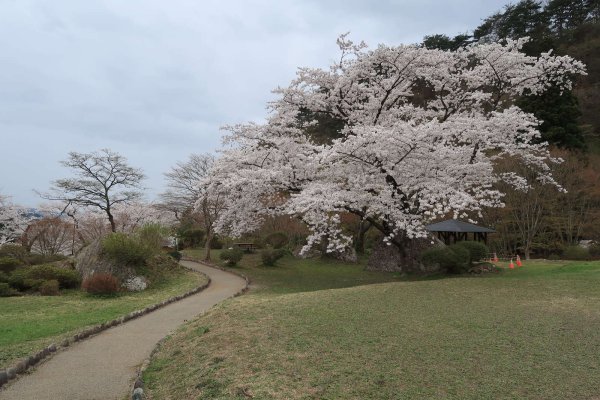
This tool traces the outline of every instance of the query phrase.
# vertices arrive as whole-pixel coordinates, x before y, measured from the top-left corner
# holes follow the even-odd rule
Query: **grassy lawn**
[[[31,296],[0,298],[0,368],[11,365],[17,360],[50,344],[72,335],[87,326],[98,324],[185,292],[206,282],[205,276],[182,269],[169,275],[163,282],[142,292],[122,294],[114,297],[101,298],[88,295],[83,292],[75,290],[63,291],[60,296],[51,297]]]
[[[600,364],[600,262],[528,262],[523,268],[494,275],[406,281],[388,274],[365,273],[360,267],[328,262],[285,259],[281,267],[261,268],[255,256],[246,258],[239,269],[256,281],[257,289],[249,294],[229,301],[183,327],[164,344],[144,376],[153,399],[417,399],[599,399],[598,375]]]
[[[277,262],[277,267],[263,267],[259,253],[245,254],[240,264],[230,269],[248,276],[251,280],[251,290],[247,295],[254,296],[277,295],[347,287],[400,280],[399,275],[386,273],[365,271],[362,265],[356,264],[348,264],[333,260],[304,260],[287,257]],[[189,257],[203,259],[204,250],[187,250],[183,252]],[[220,265],[224,264],[219,258],[220,250],[211,250],[212,262]]]

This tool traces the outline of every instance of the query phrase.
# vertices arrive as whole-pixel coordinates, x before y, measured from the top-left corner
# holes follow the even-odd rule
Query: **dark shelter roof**
[[[469,223],[458,220],[452,219],[443,221],[425,226],[428,231],[433,232],[463,232],[472,233],[494,233],[495,230],[488,228],[479,226]]]

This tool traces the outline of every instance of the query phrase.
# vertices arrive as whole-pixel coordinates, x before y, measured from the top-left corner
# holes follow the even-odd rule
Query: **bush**
[[[59,289],[59,283],[58,281],[53,279],[54,280],[49,280],[45,281],[40,285],[38,291],[39,289],[40,294],[44,296],[55,296],[60,294]]]
[[[148,258],[152,256],[153,252],[150,248],[142,244],[138,240],[123,233],[111,233],[102,240],[102,252],[104,256],[120,264],[135,266],[144,264]]]
[[[162,244],[164,239],[168,234],[168,230],[164,227],[159,224],[155,223],[149,223],[144,225],[140,228],[136,230],[135,234],[135,238],[140,246],[146,247],[149,254],[155,254],[162,248]]]
[[[171,251],[167,253],[168,255],[177,261],[180,261],[182,257],[182,253],[178,251]]]
[[[210,248],[213,249],[222,249],[223,247],[223,243],[218,237],[214,236],[213,237],[210,242]]]
[[[11,243],[6,243],[0,247],[0,257],[12,257],[17,259],[23,262],[28,253],[26,248],[20,245]]]
[[[220,255],[220,259],[226,261],[228,266],[234,266],[242,259],[243,255],[243,250],[238,247],[234,247],[234,248],[223,250]]]
[[[19,293],[15,290],[10,287],[8,283],[0,282],[0,297],[6,297],[18,295]]]
[[[456,245],[465,248],[469,252],[470,256],[470,261],[471,263],[480,261],[484,260],[488,255],[489,251],[488,247],[484,244],[480,242],[474,241],[463,241],[456,243]]]
[[[35,291],[39,291],[39,289],[45,281],[44,279],[34,278],[26,278],[24,281],[24,286],[28,289],[34,290]]]
[[[197,247],[203,244],[204,236],[205,238],[205,233],[202,229],[196,228],[191,228],[187,229],[178,231],[178,236],[180,239],[180,244],[184,247]]]
[[[3,256],[1,257],[0,258],[0,272],[3,272],[8,273],[14,270],[18,267],[23,265],[23,262],[16,258],[12,256]]]
[[[436,247],[425,250],[422,255],[421,259],[424,264],[428,266],[440,266],[438,267],[451,273],[461,273],[466,271],[470,265],[470,252],[464,247],[454,244],[454,245],[442,247]]]
[[[58,281],[60,288],[64,289],[77,288],[81,281],[78,271],[65,269],[49,265],[35,265],[37,266],[23,267],[16,270],[10,275],[8,282],[10,286],[18,290],[23,291],[32,289],[37,290],[45,281],[52,280]]]
[[[263,249],[261,252],[261,257],[263,265],[268,266],[274,266],[278,260],[285,256],[286,252],[282,249],[274,249],[266,248],[268,249]]]
[[[8,283],[9,281],[10,277],[7,273],[0,271],[0,283]]]
[[[24,259],[25,263],[29,265],[36,265],[49,263],[63,260],[68,257],[58,254],[51,255],[33,254],[28,254]]]
[[[270,246],[275,249],[279,249],[284,247],[285,246],[289,243],[289,239],[287,235],[283,232],[275,232],[266,236],[263,241],[264,244]]]
[[[568,246],[564,248],[563,253],[563,258],[569,260],[586,260],[590,259],[590,253],[588,249],[577,245],[571,245],[573,246]]]
[[[88,293],[95,295],[110,295],[114,294],[118,292],[120,288],[119,282],[117,278],[110,274],[102,273],[98,273],[100,274],[95,274],[90,277],[85,279],[82,284],[82,289]]]
[[[591,245],[588,250],[591,257],[597,259],[595,258],[600,258],[600,244],[595,243]]]
[[[79,287],[81,280],[79,273],[75,270],[71,270],[49,265],[38,265],[24,268],[28,279],[37,279],[45,281],[48,280],[58,280],[61,289],[70,289]]]

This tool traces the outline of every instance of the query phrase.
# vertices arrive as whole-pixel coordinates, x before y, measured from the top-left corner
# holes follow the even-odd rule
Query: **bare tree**
[[[74,225],[68,221],[58,217],[46,217],[30,224],[25,231],[22,238],[22,244],[29,249],[40,254],[50,255],[63,254],[68,251],[72,254],[73,250]]]
[[[598,217],[600,206],[600,169],[598,165],[599,158],[592,154],[587,155],[560,150],[555,152],[565,161],[554,168],[553,173],[562,186],[566,189],[566,193],[562,193],[551,202],[549,216],[551,225],[559,241],[566,246],[577,244],[581,238],[590,238],[598,223]]]
[[[164,174],[167,181],[167,190],[159,195],[160,201],[159,206],[164,210],[172,212],[178,220],[181,218],[182,214],[193,209],[194,205],[201,195],[202,191],[199,182],[206,177],[215,160],[214,156],[210,154],[191,154],[186,162],[179,162],[168,172]]]
[[[126,158],[108,149],[103,149],[97,152],[85,153],[70,152],[67,160],[61,162],[62,165],[71,169],[77,177],[61,179],[54,181],[50,193],[40,194],[43,198],[86,207],[98,208],[104,212],[109,220],[112,232],[116,232],[116,226],[113,214],[114,207],[120,204],[127,203],[137,200],[142,196],[140,183],[145,177],[141,170],[128,165]]]
[[[167,182],[167,190],[160,195],[160,208],[173,212],[178,220],[185,212],[192,212],[195,221],[202,225],[206,233],[205,252],[205,260],[210,260],[210,243],[214,235],[213,224],[219,213],[222,202],[219,200],[219,196],[207,193],[207,185],[202,182],[209,176],[210,170],[215,160],[214,156],[210,154],[192,154],[186,162],[179,162],[165,175]]]

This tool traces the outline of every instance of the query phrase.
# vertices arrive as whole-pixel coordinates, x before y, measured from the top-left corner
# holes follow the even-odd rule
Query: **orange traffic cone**
[[[499,260],[496,253],[494,253],[494,257],[493,260],[494,262],[498,262]]]
[[[523,264],[522,263],[519,255],[517,255],[516,258],[516,263],[518,267],[522,267]]]
[[[509,267],[510,269],[514,269],[515,267],[515,266],[512,259],[510,261]]]

